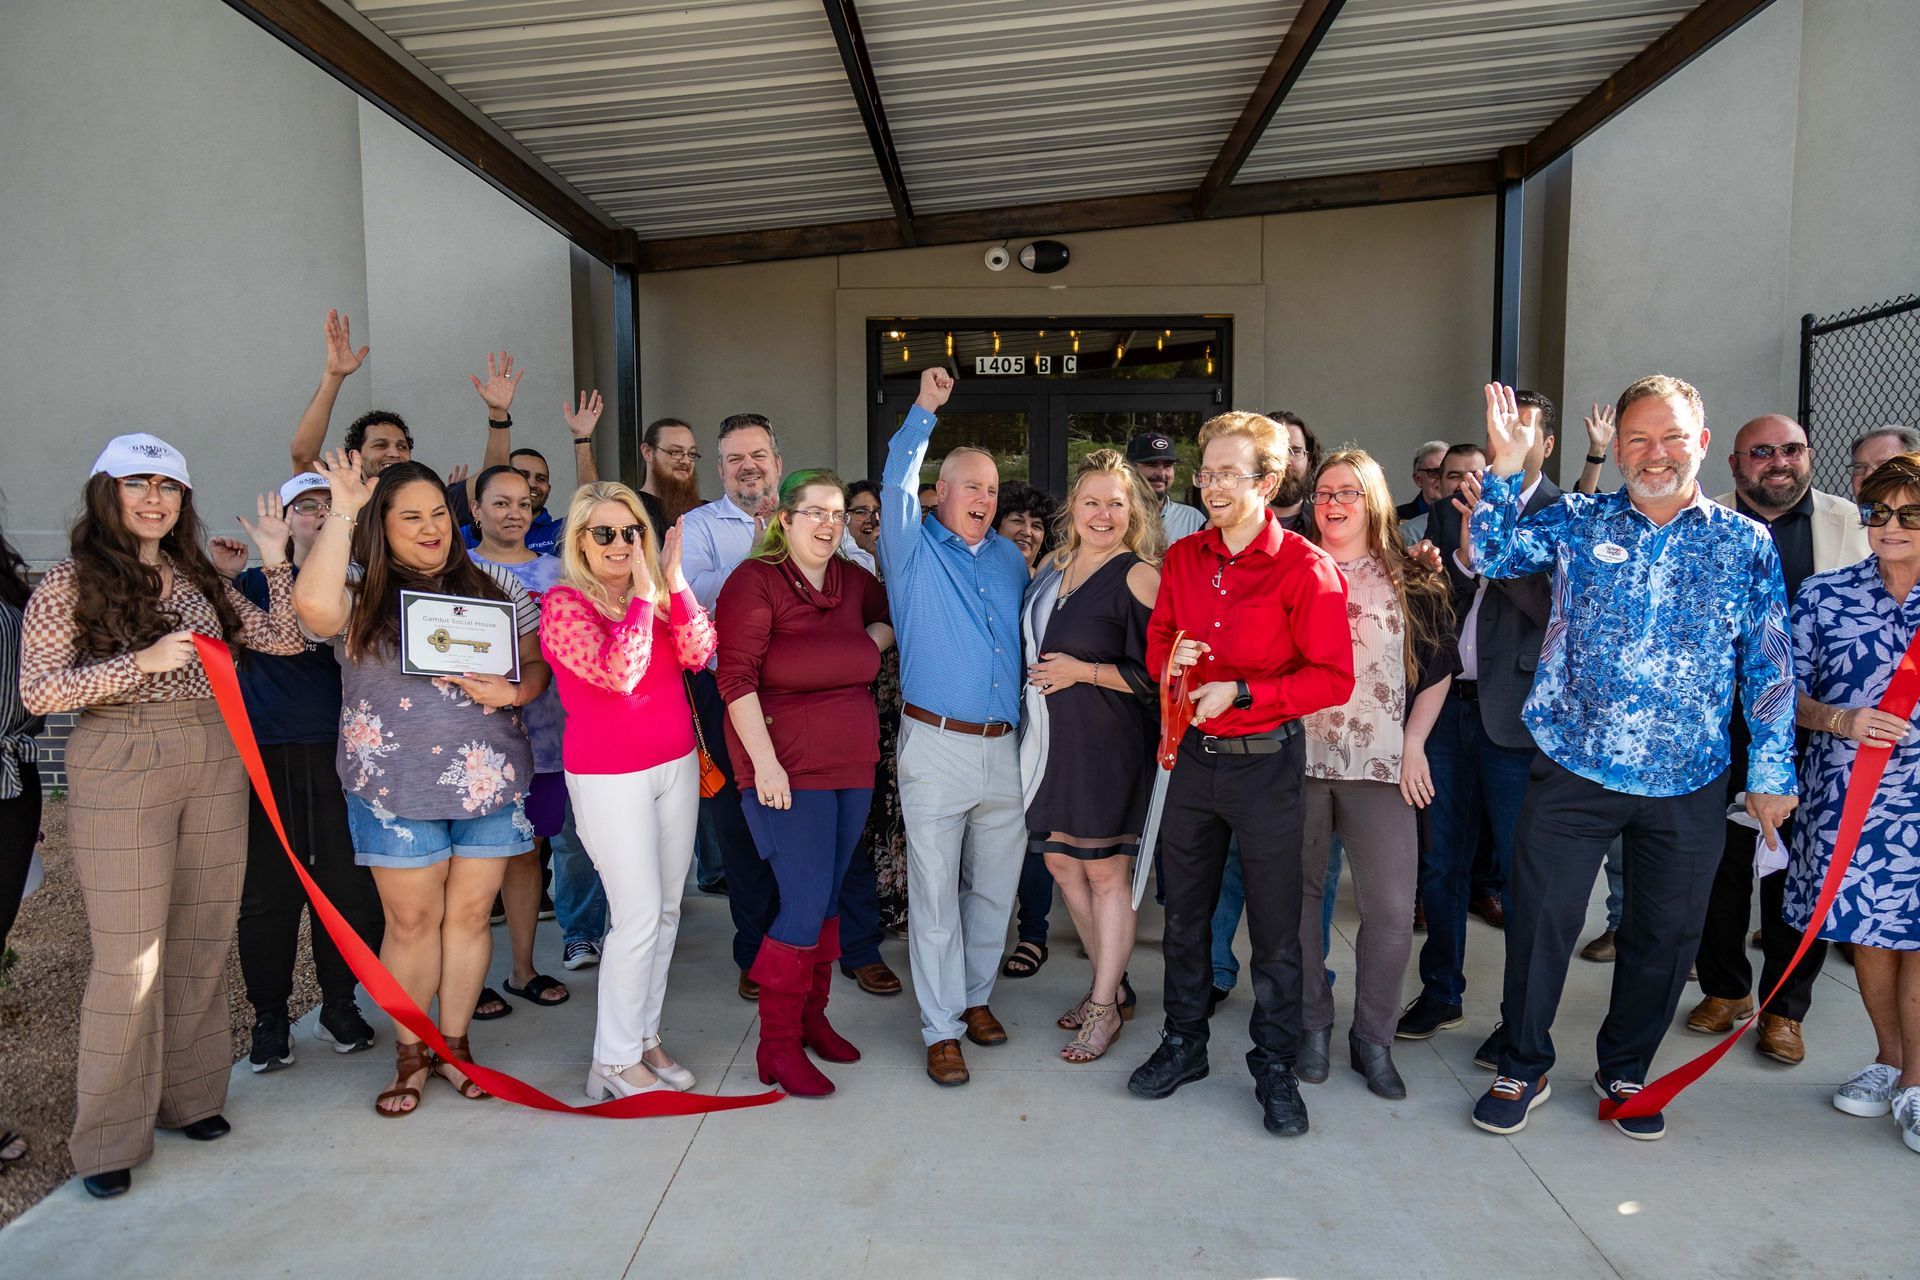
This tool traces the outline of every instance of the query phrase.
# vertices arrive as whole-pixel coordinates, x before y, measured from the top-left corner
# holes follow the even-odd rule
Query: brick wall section
[[[61,712],[47,717],[44,730],[36,739],[39,762],[38,767],[44,787],[66,787],[65,753],[68,736],[77,718],[78,712]]]

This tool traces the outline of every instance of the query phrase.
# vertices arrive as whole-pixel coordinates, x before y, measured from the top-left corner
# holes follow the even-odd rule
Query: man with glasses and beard
[[[1778,552],[1789,602],[1809,575],[1858,563],[1870,552],[1855,504],[1811,487],[1812,452],[1805,429],[1790,417],[1769,413],[1743,425],[1728,458],[1736,489],[1715,500],[1765,525]],[[1724,852],[1709,900],[1696,964],[1703,998],[1686,1020],[1689,1031],[1720,1036],[1753,1012],[1752,968],[1746,952],[1754,876],[1752,828],[1726,822]],[[1790,1066],[1800,1063],[1805,1051],[1800,1028],[1824,959],[1826,944],[1817,940],[1759,1024],[1757,1052]],[[1786,876],[1782,870],[1760,877],[1762,966],[1759,991],[1772,991],[1797,947],[1800,932],[1785,923],[1781,912]],[[1728,775],[1728,799],[1733,802],[1745,788],[1742,719],[1733,716],[1733,763]]]
[[[1321,452],[1317,439],[1302,418],[1290,411],[1278,410],[1264,415],[1285,428],[1289,441],[1287,467],[1270,503],[1285,530],[1306,536],[1310,521],[1306,499],[1311,477],[1318,468]]]
[[[702,504],[697,476],[697,463],[701,457],[694,432],[685,422],[672,418],[662,418],[650,424],[643,434],[641,451],[645,466],[645,483],[640,492],[643,504],[662,530],[671,527],[682,516]]]
[[[1554,569],[1553,607],[1523,719],[1539,748],[1519,818],[1508,902],[1503,1022],[1496,1079],[1472,1110],[1475,1126],[1500,1135],[1524,1129],[1531,1109],[1547,1100],[1555,1054],[1550,1032],[1597,874],[1615,837],[1622,838],[1625,896],[1609,1010],[1598,1031],[1595,1093],[1622,1103],[1642,1089],[1687,981],[1721,854],[1731,750],[1728,723],[1737,691],[1748,728],[1746,811],[1772,843],[1799,800],[1794,754],[1795,693],[1784,584],[1774,543],[1756,522],[1705,498],[1696,480],[1709,440],[1700,393],[1681,380],[1657,374],[1633,383],[1618,399],[1615,459],[1627,484],[1610,495],[1573,495],[1524,517],[1519,499],[1540,428],[1520,413],[1511,387],[1486,386],[1489,468],[1467,532],[1473,563],[1489,578],[1509,578]],[[1611,1120],[1624,1135],[1646,1141],[1665,1135],[1659,1112]]]

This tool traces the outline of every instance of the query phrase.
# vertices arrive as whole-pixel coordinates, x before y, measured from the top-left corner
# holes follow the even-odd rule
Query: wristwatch
[[[492,429],[508,429],[513,425],[513,421],[509,412],[503,420],[499,421],[495,421],[489,418],[489,427]]]
[[[1231,704],[1233,708],[1243,710],[1250,709],[1252,705],[1252,696],[1246,680],[1237,680],[1235,684],[1236,688],[1236,694]]]
[[[1590,464],[1595,465],[1603,465],[1607,460],[1606,455],[1594,455],[1590,454],[1585,456],[1585,461]]]

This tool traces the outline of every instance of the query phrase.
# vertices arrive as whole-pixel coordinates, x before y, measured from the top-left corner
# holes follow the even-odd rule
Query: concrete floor
[[[165,1133],[125,1198],[94,1203],[74,1181],[0,1233],[0,1276],[321,1277],[976,1276],[1466,1277],[1915,1276],[1908,1220],[1920,1165],[1886,1120],[1850,1119],[1829,1106],[1830,1090],[1873,1054],[1849,967],[1831,960],[1808,1023],[1809,1060],[1792,1070],[1761,1060],[1744,1044],[1672,1110],[1664,1142],[1634,1143],[1595,1120],[1591,1034],[1604,1007],[1611,967],[1575,961],[1563,1007],[1556,1095],[1510,1140],[1473,1130],[1466,1116],[1490,1077],[1470,1060],[1498,1005],[1499,934],[1472,923],[1467,1026],[1395,1050],[1411,1096],[1398,1104],[1374,1099],[1340,1058],[1329,1083],[1306,1087],[1313,1132],[1293,1141],[1263,1133],[1245,1069],[1245,984],[1217,1014],[1211,1077],[1158,1104],[1131,1098],[1124,1080],[1156,1043],[1160,916],[1149,904],[1133,969],[1143,1010],[1103,1061],[1063,1065],[1053,1018],[1085,988],[1065,909],[1056,910],[1053,958],[1036,978],[1003,982],[993,1002],[1012,1039],[994,1050],[966,1046],[973,1083],[947,1091],[927,1081],[911,994],[880,1000],[838,983],[834,1021],[867,1055],[857,1066],[832,1068],[838,1095],[701,1118],[596,1122],[462,1100],[435,1084],[415,1117],[386,1122],[369,1105],[390,1070],[389,1030],[371,1054],[337,1057],[300,1024],[296,1068],[262,1077],[235,1068],[228,1139],[202,1146]],[[734,996],[725,902],[690,893],[667,1011],[667,1043],[710,1089],[753,1090],[754,1010]],[[562,1009],[527,1008],[474,1030],[478,1056],[565,1098],[578,1098],[591,1043],[594,970],[568,976],[575,997]],[[1355,918],[1343,911],[1331,963],[1350,973]],[[1710,1043],[1677,1028],[1661,1060],[1668,1067]],[[557,931],[542,925],[542,966],[559,976]],[[889,942],[889,960],[905,975],[904,946]]]

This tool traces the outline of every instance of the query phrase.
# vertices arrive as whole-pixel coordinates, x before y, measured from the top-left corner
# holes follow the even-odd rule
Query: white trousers
[[[925,1045],[961,1037],[963,1009],[989,1003],[1003,952],[1027,841],[1016,738],[1011,734],[992,739],[945,730],[903,718],[897,747],[897,770],[908,857],[910,959]]]
[[[604,1068],[621,1069],[640,1061],[648,1039],[659,1034],[670,963],[678,933],[684,885],[694,853],[699,798],[697,756],[693,752],[678,760],[629,774],[565,774],[578,835],[600,875],[608,907],[610,928],[604,942],[598,977],[598,1009],[594,1057]]]

